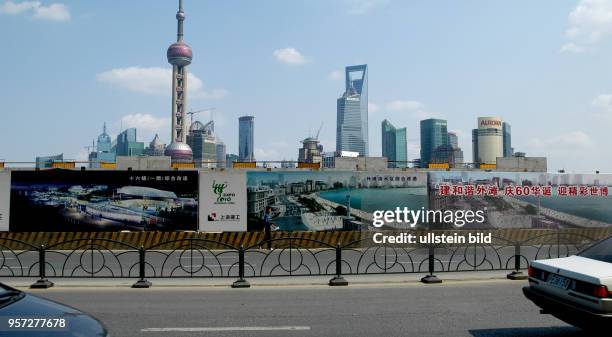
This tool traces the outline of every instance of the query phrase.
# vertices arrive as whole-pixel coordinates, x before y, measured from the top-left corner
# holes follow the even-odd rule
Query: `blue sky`
[[[535,156],[548,156],[550,170],[564,169],[579,172],[612,172],[612,154],[609,149],[612,108],[612,0],[472,1],[346,0],[303,0],[221,1],[185,0],[186,20],[185,39],[194,49],[190,102],[190,109],[215,108],[217,134],[228,145],[228,152],[237,152],[238,117],[247,114],[255,115],[256,159],[296,159],[299,141],[323,126],[320,137],[327,151],[335,148],[336,99],[343,93],[343,66],[367,62],[369,68],[370,154],[380,156],[380,123],[385,117],[398,127],[408,127],[409,159],[418,157],[419,119],[434,116],[448,119],[449,129],[457,132],[465,158],[471,158],[471,131],[478,116],[498,115],[512,125],[514,149]],[[35,156],[64,152],[67,158],[84,159],[87,146],[106,123],[113,136],[123,127],[138,126],[140,139],[148,143],[157,132],[166,143],[169,138],[170,93],[170,68],[165,57],[166,47],[175,40],[177,1],[65,1],[0,1],[0,40],[3,46],[0,56],[0,158],[9,161],[32,161]]]

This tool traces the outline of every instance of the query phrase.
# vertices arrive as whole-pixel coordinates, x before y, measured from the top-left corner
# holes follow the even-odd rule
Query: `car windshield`
[[[610,263],[612,263],[612,237],[610,237],[586,249],[577,255],[587,258],[593,259]]]
[[[23,297],[23,293],[15,289],[10,288],[5,286],[1,283],[0,284],[0,308],[1,308],[22,298]]]

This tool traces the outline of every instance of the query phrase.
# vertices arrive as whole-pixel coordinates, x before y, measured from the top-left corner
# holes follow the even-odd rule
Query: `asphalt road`
[[[147,251],[146,256],[146,277],[218,277],[237,276],[238,253],[234,251],[191,249],[179,251]],[[48,277],[90,277],[92,272],[97,277],[138,277],[138,251],[77,250],[75,251],[47,251],[46,256]],[[286,249],[277,249],[273,251],[253,249],[245,252],[245,276],[314,275],[335,273],[335,249],[294,249],[290,252]],[[378,247],[367,249],[347,249],[342,252],[344,274],[422,272],[427,272],[427,249],[397,249]],[[436,249],[435,271],[510,269],[514,267],[514,247],[471,247],[447,249]],[[0,276],[38,276],[38,252],[24,252],[2,251],[0,255]],[[575,249],[567,246],[521,247],[521,254],[528,260],[575,253]],[[525,269],[528,262],[523,258],[520,265]]]
[[[548,315],[541,315],[536,306],[523,297],[521,288],[526,282],[498,281],[464,281],[432,285],[412,284],[399,286],[299,287],[265,287],[246,289],[212,288],[153,288],[149,289],[97,288],[53,288],[33,293],[74,306],[96,316],[106,324],[113,337],[258,336],[420,336],[483,337],[487,336],[540,337],[562,336],[567,337],[587,336],[587,334]]]

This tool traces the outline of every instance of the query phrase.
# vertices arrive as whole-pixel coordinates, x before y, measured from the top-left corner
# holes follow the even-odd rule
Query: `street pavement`
[[[583,337],[587,334],[548,315],[540,314],[538,308],[523,296],[521,289],[527,282],[492,279],[447,281],[441,284],[429,285],[412,282],[397,284],[370,283],[345,287],[313,286],[261,286],[248,289],[231,289],[227,287],[154,287],[147,289],[131,289],[123,287],[56,287],[44,290],[27,290],[32,293],[76,307],[96,316],[105,323],[114,337],[266,336],[427,336],[478,337],[497,336],[530,337]]]

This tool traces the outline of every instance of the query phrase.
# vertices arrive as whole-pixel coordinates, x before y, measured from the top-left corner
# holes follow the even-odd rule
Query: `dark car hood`
[[[0,309],[0,318],[4,320],[11,318],[62,318],[66,319],[68,328],[64,330],[45,330],[37,329],[19,330],[11,331],[9,335],[12,337],[37,337],[41,336],[58,337],[104,337],[108,335],[103,324],[95,318],[69,306],[32,295],[26,293],[23,298]],[[6,334],[8,331],[0,331],[0,335]]]

